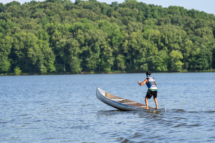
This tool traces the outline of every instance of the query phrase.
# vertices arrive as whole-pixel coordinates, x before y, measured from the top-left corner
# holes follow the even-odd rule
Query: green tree
[[[80,50],[80,45],[78,41],[74,39],[70,39],[68,42],[69,50],[70,56],[69,54],[69,59],[68,61],[70,66],[71,72],[76,73],[80,73],[82,69],[81,65],[81,61],[82,61],[79,57],[79,56],[82,52],[81,48]]]
[[[202,70],[209,69],[212,67],[212,52],[205,48],[202,48],[200,51],[200,52],[197,58],[198,68],[198,69]]]
[[[125,0],[125,2],[133,2],[137,3],[137,0]]]
[[[9,72],[11,64],[9,57],[9,53],[10,54],[13,42],[13,38],[9,36],[7,36],[3,39],[0,38],[0,72]]]
[[[14,70],[15,75],[20,75],[21,73],[21,69],[18,67],[17,66]]]
[[[95,0],[86,1],[78,0],[73,3],[69,0],[48,0],[41,2],[36,2],[35,0],[21,4],[15,1],[5,4],[0,3],[0,73],[14,72],[15,67],[19,67],[22,72],[27,73],[39,73],[41,74],[55,72],[69,72],[74,73],[103,71],[108,72],[116,70],[139,72],[147,70],[160,71],[179,71],[183,69],[188,70],[207,70],[215,67],[215,35],[215,15],[195,10],[188,10],[182,7],[176,6],[171,6],[167,8],[151,4],[148,4],[134,0],[126,0],[122,3],[112,2],[111,4],[101,3]]]
[[[4,12],[6,10],[6,6],[4,4],[0,3],[0,12]]]
[[[183,56],[180,51],[174,50],[172,50],[169,56],[170,56],[170,60],[171,64],[170,62],[171,71],[181,71],[182,70],[183,62],[182,64],[181,59],[183,59]]]
[[[160,50],[156,56],[152,59],[152,62],[153,70],[158,71],[163,71],[161,72],[165,71],[169,71],[168,70],[169,59],[168,52],[164,50]]]

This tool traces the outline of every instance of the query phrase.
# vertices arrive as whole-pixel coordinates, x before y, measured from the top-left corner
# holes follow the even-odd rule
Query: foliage
[[[195,10],[188,10],[182,7],[174,6],[163,8],[160,6],[142,3],[135,0],[126,0],[122,3],[112,2],[110,5],[93,0],[86,1],[78,0],[74,3],[69,0],[47,0],[42,2],[33,0],[27,3],[21,4],[15,1],[5,4],[0,3],[0,73],[8,73],[13,72],[18,76],[21,72],[28,73],[38,73],[42,74],[49,73],[63,73],[68,72],[77,74],[83,72],[91,72],[89,73],[118,71],[125,72],[142,72],[148,70],[162,72],[171,71],[194,70],[209,70],[215,67],[215,15]]]
[[[14,71],[15,75],[20,75],[21,73],[21,71],[19,67],[15,67]]]

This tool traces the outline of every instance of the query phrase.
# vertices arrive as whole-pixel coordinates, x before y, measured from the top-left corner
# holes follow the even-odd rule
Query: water
[[[110,93],[121,97],[144,103],[144,99],[147,89],[145,85],[141,87],[137,84],[138,80],[143,81],[145,78],[145,74],[111,74],[89,75],[60,75],[38,76],[0,76],[0,142],[16,143],[25,142],[96,142],[94,143],[109,142],[120,143],[135,142],[139,143],[146,142],[215,142],[215,94],[215,73],[157,73],[152,75],[156,80],[158,84],[158,102],[159,108],[166,108],[167,112],[156,112],[156,113],[140,111],[132,111],[128,112],[120,111],[106,105],[97,99],[95,93],[97,86]],[[149,99],[149,106],[155,107],[153,99]]]

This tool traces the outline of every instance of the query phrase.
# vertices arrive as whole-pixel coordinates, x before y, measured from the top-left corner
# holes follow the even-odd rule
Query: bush
[[[20,75],[21,73],[21,71],[19,67],[16,67],[14,70],[15,75]]]

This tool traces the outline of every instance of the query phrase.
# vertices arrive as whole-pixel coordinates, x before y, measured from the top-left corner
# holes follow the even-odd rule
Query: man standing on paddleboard
[[[141,86],[145,84],[147,85],[148,89],[148,90],[145,97],[146,109],[148,109],[148,99],[150,99],[153,95],[154,102],[155,100],[156,108],[157,109],[158,109],[157,98],[157,89],[158,91],[157,87],[157,83],[156,83],[154,78],[152,76],[151,78],[151,73],[152,72],[148,71],[146,73],[146,78],[141,84],[139,80],[138,83],[140,86]]]

